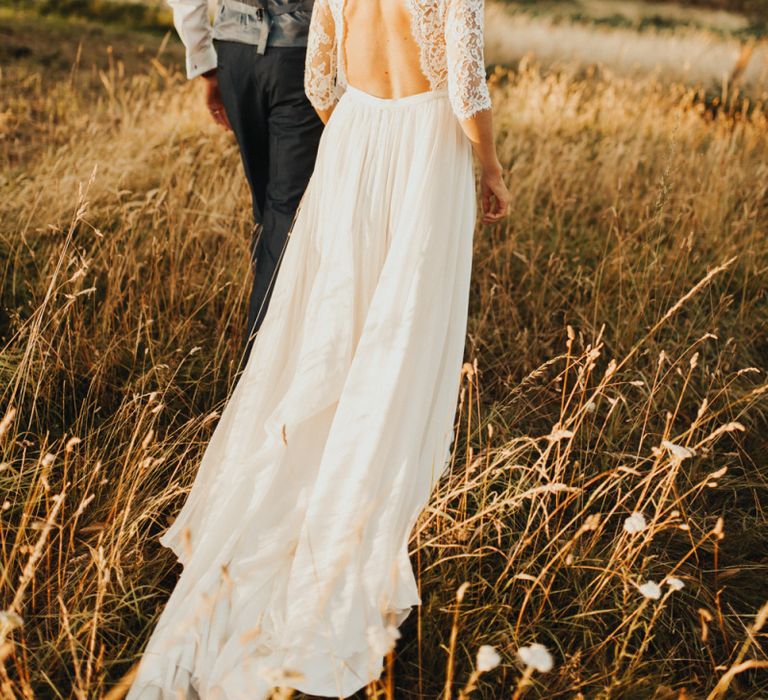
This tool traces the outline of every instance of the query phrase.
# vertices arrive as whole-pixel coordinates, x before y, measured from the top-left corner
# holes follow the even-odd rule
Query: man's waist
[[[219,5],[227,6],[233,10],[241,12],[245,14],[254,13],[266,13],[273,17],[300,12],[311,13],[314,4],[314,0],[219,0]]]
[[[274,0],[220,0],[214,23],[214,39],[231,40],[256,45],[262,54],[267,46],[306,46],[312,4],[311,0],[303,0],[279,3]]]

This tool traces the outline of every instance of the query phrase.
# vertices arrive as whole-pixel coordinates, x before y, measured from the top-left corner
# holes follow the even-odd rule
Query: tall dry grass
[[[498,71],[492,78],[501,150],[515,195],[513,213],[503,226],[476,231],[471,313],[453,464],[413,533],[412,552],[424,604],[408,618],[384,676],[366,695],[381,698],[640,698],[766,696],[766,481],[768,116],[760,108],[711,116],[690,89],[648,81],[566,77],[523,65],[518,72]],[[232,139],[209,124],[196,86],[185,83],[176,62],[150,51],[127,67],[113,56],[98,68],[51,76],[30,66],[2,69],[3,165],[0,229],[2,423],[0,427],[1,553],[0,686],[3,697],[101,697],[129,672],[179,571],[156,538],[178,511],[235,375],[244,327],[250,206]],[[549,650],[555,666],[545,673],[519,660],[518,650],[539,643]]]

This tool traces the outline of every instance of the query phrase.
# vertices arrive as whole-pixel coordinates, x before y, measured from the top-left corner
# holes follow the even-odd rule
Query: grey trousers
[[[226,113],[237,139],[246,176],[251,188],[255,226],[251,242],[251,261],[253,272],[253,284],[250,298],[244,364],[252,346],[253,338],[264,318],[281,256],[296,210],[313,170],[323,125],[305,94],[303,82],[306,47],[267,47],[265,54],[259,54],[255,46],[237,42],[216,40],[214,44],[218,55],[218,81]]]

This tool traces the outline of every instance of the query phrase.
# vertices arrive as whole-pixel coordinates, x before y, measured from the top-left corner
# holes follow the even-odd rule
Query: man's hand
[[[227,129],[232,130],[231,125],[227,117],[222,100],[218,82],[216,70],[215,69],[202,75],[206,85],[206,100],[207,106],[215,122]]]

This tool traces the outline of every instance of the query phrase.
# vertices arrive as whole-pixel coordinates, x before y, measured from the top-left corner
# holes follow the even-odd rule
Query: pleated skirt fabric
[[[464,347],[476,203],[470,144],[453,114],[446,91],[433,91],[398,99],[382,99],[350,86],[341,98],[322,136],[316,166],[294,221],[267,313],[246,365],[216,427],[182,511],[160,540],[183,563],[183,572],[153,630],[127,700],[262,700],[280,685],[323,697],[347,697],[382,674],[386,641],[420,599],[408,551],[409,535],[449,459]]]

